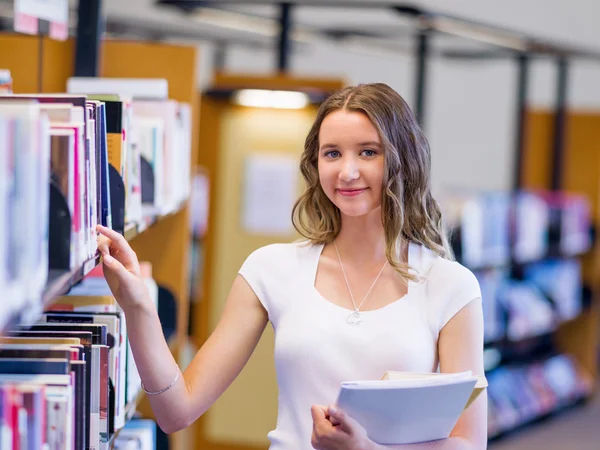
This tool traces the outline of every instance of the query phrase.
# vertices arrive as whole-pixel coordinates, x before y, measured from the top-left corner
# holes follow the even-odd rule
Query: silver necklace
[[[360,308],[363,304],[367,298],[373,288],[380,277],[388,262],[387,260],[377,276],[361,302],[357,307],[351,290],[345,270],[343,265],[341,259],[335,240],[334,241],[334,245],[338,258],[339,262],[350,296],[354,307],[354,311],[347,316],[346,322],[350,325],[355,326],[360,324],[362,320],[360,313]]]

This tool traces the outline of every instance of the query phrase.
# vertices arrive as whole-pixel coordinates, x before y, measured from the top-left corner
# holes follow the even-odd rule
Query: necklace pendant
[[[356,326],[360,324],[362,320],[362,319],[359,312],[358,311],[354,311],[349,315],[348,316],[346,320],[347,323],[352,326]]]

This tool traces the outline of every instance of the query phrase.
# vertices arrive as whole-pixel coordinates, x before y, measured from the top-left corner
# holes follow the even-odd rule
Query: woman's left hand
[[[374,443],[369,439],[365,430],[359,423],[342,411],[331,406],[327,407],[320,405],[312,405],[311,410],[313,421],[312,446],[318,450],[373,450]]]

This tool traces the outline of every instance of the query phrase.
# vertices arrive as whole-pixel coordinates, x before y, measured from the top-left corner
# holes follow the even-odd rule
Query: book
[[[470,371],[458,373],[415,373],[386,371],[381,380],[347,381],[341,384],[337,405],[365,428],[370,439],[379,444],[387,445],[396,444],[410,444],[433,441],[449,437],[460,416],[484,390],[488,386],[485,377],[473,375]]]
[[[75,439],[75,426],[73,379],[72,375],[56,374],[8,374],[0,373],[0,386],[13,384],[44,385],[47,409],[47,419],[46,423],[47,439],[50,448],[58,448],[68,450],[72,450]],[[26,448],[20,446],[20,442],[27,438],[27,414],[22,414],[23,420],[18,429],[12,431],[23,430],[23,434],[20,439],[13,443],[13,448]],[[18,386],[14,386],[14,392],[20,394]],[[19,407],[23,408],[22,401]]]
[[[114,427],[118,429],[124,425],[125,419],[124,415],[125,401],[124,388],[126,349],[125,342],[127,338],[122,332],[123,323],[125,319],[123,313],[89,313],[55,312],[51,313],[47,312],[41,318],[41,322],[51,323],[96,324],[106,325],[107,329],[107,341],[109,356],[109,371],[110,375],[109,404],[114,404],[115,410],[109,410],[109,417],[114,420]],[[109,430],[111,433],[115,430],[110,425]]]
[[[77,424],[75,430],[75,443],[77,449],[84,449],[87,441],[85,421],[87,417],[86,410],[86,376],[85,367],[86,363],[83,359],[82,348],[63,346],[39,345],[9,344],[0,344],[0,372],[2,372],[2,359],[19,358],[19,359],[42,361],[69,360],[69,370],[75,373],[75,415]],[[44,365],[39,363],[35,368],[36,371],[31,370],[26,373],[39,373]],[[28,366],[22,363],[22,371]],[[61,366],[54,366],[46,364],[47,367],[63,367]],[[25,373],[21,372],[10,371],[10,373]],[[41,446],[31,448],[39,449]]]
[[[383,375],[382,380],[428,380],[432,382],[436,379],[448,379],[455,374],[441,373],[425,373],[409,372],[387,371]],[[476,383],[473,389],[473,391],[466,404],[464,409],[466,410],[487,387],[488,385],[487,379],[483,376],[474,375],[470,375],[476,378]],[[457,376],[464,377],[464,373],[458,373]]]
[[[17,333],[22,336],[70,336],[82,338],[81,343],[85,345],[88,351],[89,359],[86,354],[86,361],[91,361],[87,373],[87,384],[90,388],[87,393],[86,405],[91,417],[90,431],[88,435],[91,440],[90,445],[100,445],[99,441],[94,444],[94,439],[108,440],[109,428],[108,416],[109,404],[109,380],[107,334],[107,329],[106,325],[90,324],[69,324],[53,323],[51,324],[39,324],[27,325],[27,331],[9,331],[9,334]],[[91,333],[91,341],[84,342],[83,338]]]
[[[76,369],[77,378],[84,376],[86,381],[82,381],[78,384],[90,387],[84,393],[84,410],[86,414],[85,421],[81,424],[87,428],[80,433],[88,439],[87,447],[91,448],[100,446],[101,430],[101,417],[100,406],[101,402],[100,383],[101,373],[99,349],[100,345],[94,345],[94,339],[99,339],[90,331],[66,331],[38,330],[34,331],[28,330],[17,331],[8,330],[9,337],[3,338],[9,343],[42,343],[46,342],[54,344],[59,343],[60,339],[66,340],[70,338],[83,346],[83,361],[85,361],[85,370]]]

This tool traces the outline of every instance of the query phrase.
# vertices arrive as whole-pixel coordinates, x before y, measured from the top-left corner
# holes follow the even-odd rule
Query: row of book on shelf
[[[591,248],[591,210],[589,201],[586,196],[569,192],[531,191],[524,190],[519,192],[497,191],[477,191],[461,192],[453,191],[444,195],[442,205],[447,222],[455,231],[453,242],[456,255],[462,263],[472,269],[507,265],[512,262],[523,263],[535,261],[544,258],[550,254],[565,256],[575,256],[584,253]]]
[[[69,79],[69,94],[27,94],[0,93],[0,288],[10,300],[0,302],[0,330],[17,311],[26,314],[25,319],[38,315],[42,307],[40,300],[49,280],[49,270],[74,270],[95,258],[97,248],[95,225],[100,224],[122,231],[130,224],[143,229],[148,216],[164,215],[173,212],[189,197],[191,157],[191,105],[168,99],[168,87],[165,80],[146,80],[145,91],[138,95],[131,87],[137,85],[136,80],[118,80],[116,84],[109,79]],[[159,97],[151,88],[156,84],[162,86]]]
[[[126,426],[127,419],[133,414],[141,386],[141,382],[129,344],[125,316],[112,296],[103,275],[101,265],[97,267],[67,295],[57,298],[35,322],[15,325],[6,330],[0,340],[0,450],[32,450],[47,449],[81,450],[106,448],[112,435]],[[148,263],[143,263],[143,277],[156,307],[158,302],[158,287],[152,279]],[[121,448],[129,448],[123,436]]]
[[[586,196],[573,193],[522,190],[517,192],[487,191],[450,192],[443,197],[442,204],[448,224],[452,231],[452,241],[456,258],[475,273],[481,285],[485,325],[484,330],[486,342],[504,341],[517,341],[553,332],[560,323],[577,317],[582,311],[584,303],[581,261],[578,257],[590,249],[592,244],[590,203]]]
[[[488,382],[488,436],[493,438],[576,403],[589,395],[593,388],[594,381],[579,367],[575,359],[567,355],[557,354],[546,359],[519,366],[505,366],[498,368],[486,375]]]
[[[474,271],[481,287],[484,318],[484,335],[486,343],[501,341],[519,341],[553,332],[561,323],[576,318],[582,313],[584,306],[584,291],[581,262],[575,258],[560,259],[552,258],[524,266],[521,275],[518,279],[512,277],[509,269],[498,268]]]

